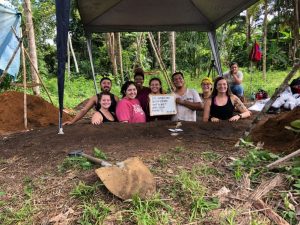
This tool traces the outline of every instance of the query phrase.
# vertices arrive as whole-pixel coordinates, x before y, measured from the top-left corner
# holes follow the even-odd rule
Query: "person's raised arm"
[[[243,75],[241,71],[239,71],[235,74],[232,74],[232,75],[234,79],[234,83],[237,84],[241,84],[242,83]],[[240,74],[240,77],[237,75]]]
[[[211,102],[211,98],[210,98],[206,100],[204,104],[203,120],[204,122],[208,122],[209,121],[210,113]]]
[[[92,117],[91,122],[93,125],[100,125],[103,121],[103,117],[100,112],[99,113],[98,111],[94,113]]]
[[[81,109],[71,121],[66,121],[66,122],[62,124],[65,125],[69,125],[73,124],[82,118],[83,118],[84,114],[85,116],[86,114],[94,105],[97,101],[97,96],[93,96],[93,98],[92,96],[84,107],[85,108]]]
[[[181,100],[180,98],[176,98],[176,103],[184,106],[192,110],[202,110],[204,107],[204,105],[198,93],[194,90],[190,90],[193,96],[193,102],[185,100]]]
[[[251,116],[251,113],[242,102],[237,96],[233,95],[231,98],[231,102],[232,100],[234,107],[241,113],[239,114],[234,116],[229,119],[229,121],[236,121],[240,119],[246,118]]]
[[[184,106],[192,110],[199,110],[203,109],[203,103],[201,102],[192,102],[185,100],[181,100],[180,98],[176,98],[176,103]]]

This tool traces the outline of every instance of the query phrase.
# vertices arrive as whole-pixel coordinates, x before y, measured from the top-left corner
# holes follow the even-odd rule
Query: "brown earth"
[[[20,92],[12,91],[8,91],[0,94],[0,135],[9,132],[20,131],[24,130],[24,94]],[[47,126],[55,124],[58,124],[58,110],[57,108],[40,97],[35,96],[31,95],[27,95],[27,109],[28,129],[30,129]],[[68,114],[64,114],[63,119],[67,120],[71,118]]]
[[[257,142],[259,141],[264,142],[264,147],[275,152],[285,152],[289,153],[300,148],[300,135],[289,130],[285,129],[285,126],[290,126],[290,122],[300,118],[300,106],[291,111],[285,112],[270,118],[258,126],[253,129],[251,136],[253,141]]]
[[[165,198],[169,198],[171,178],[183,169],[189,170],[195,165],[199,165],[204,162],[202,152],[212,152],[217,154],[221,157],[211,165],[217,168],[222,173],[222,177],[201,177],[201,182],[210,189],[208,194],[218,190],[225,185],[233,189],[236,185],[233,181],[232,171],[228,171],[228,157],[238,157],[246,153],[234,147],[238,140],[249,126],[252,118],[239,121],[235,123],[222,122],[218,124],[198,122],[183,122],[182,128],[183,132],[176,136],[171,136],[168,128],[175,128],[175,123],[170,121],[159,121],[143,124],[106,123],[99,126],[92,126],[88,120],[82,120],[76,124],[64,127],[65,135],[59,135],[57,124],[58,111],[52,105],[37,97],[29,96],[30,123],[33,130],[0,136],[0,191],[5,192],[4,196],[0,197],[0,201],[10,202],[9,207],[17,209],[21,207],[26,198],[24,194],[24,188],[30,180],[32,183],[34,192],[32,199],[34,206],[33,222],[21,223],[22,224],[51,224],[51,218],[66,212],[70,209],[74,210],[68,224],[77,224],[82,211],[81,202],[71,197],[70,193],[80,180],[92,186],[98,179],[93,170],[81,171],[71,169],[63,173],[58,169],[66,158],[69,152],[80,149],[87,153],[92,155],[94,146],[100,149],[108,156],[108,161],[113,162],[124,160],[129,157],[139,156],[154,174],[157,182],[157,188]],[[280,115],[270,119],[264,124],[254,130],[253,137],[255,141],[262,141],[273,150],[283,150],[284,145],[289,149],[299,148],[299,141],[291,131],[285,131],[282,127],[291,120],[299,116],[299,108],[287,114]],[[0,95],[0,115],[1,131],[23,131],[23,126],[23,93],[8,92]],[[110,194],[103,187],[96,191],[95,197],[103,200],[107,203],[116,205],[117,210],[123,211],[128,206]],[[181,213],[182,209],[179,203],[175,201],[174,206]],[[286,140],[293,140],[292,144],[285,144]],[[282,134],[284,138],[280,138],[274,134]],[[7,97],[14,95],[13,101]],[[262,131],[268,127],[268,132]],[[4,110],[10,109],[10,113]],[[1,117],[3,113],[6,117]]]

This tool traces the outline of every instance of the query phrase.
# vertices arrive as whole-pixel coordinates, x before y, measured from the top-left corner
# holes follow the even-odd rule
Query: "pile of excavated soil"
[[[277,152],[285,152],[289,153],[300,148],[300,134],[289,130],[285,129],[285,126],[290,126],[290,122],[300,118],[300,108],[298,107],[291,111],[282,113],[274,117],[268,119],[268,120],[254,128],[251,134],[252,140],[256,142],[260,141],[264,143],[264,148]]]
[[[0,94],[0,135],[2,134],[24,130],[24,94],[20,92],[10,91]],[[58,114],[59,110],[54,106],[46,101],[42,98],[37,96],[27,95],[27,111],[28,129],[36,128],[51,125],[58,125]],[[64,113],[63,120],[67,120],[72,119],[68,114]]]

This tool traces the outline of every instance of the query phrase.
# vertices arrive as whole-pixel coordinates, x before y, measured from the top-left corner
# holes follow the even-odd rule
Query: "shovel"
[[[154,178],[150,171],[143,163],[138,157],[133,157],[129,158],[124,161],[116,163],[116,165],[113,165],[105,161],[91,156],[86,154],[81,151],[75,151],[68,154],[70,156],[81,156],[86,158],[93,163],[101,165],[102,167],[95,170],[97,175],[109,191],[116,196],[124,200],[129,199],[136,195],[144,199],[150,197],[154,194],[156,190],[156,186]]]

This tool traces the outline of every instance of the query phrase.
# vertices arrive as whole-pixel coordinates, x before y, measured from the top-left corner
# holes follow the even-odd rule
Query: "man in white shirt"
[[[173,122],[174,121],[196,121],[196,110],[200,110],[203,109],[203,103],[199,95],[196,90],[186,88],[183,73],[181,72],[175,72],[172,76],[172,80],[174,85],[176,88],[175,92],[176,100],[177,114],[172,117]]]

